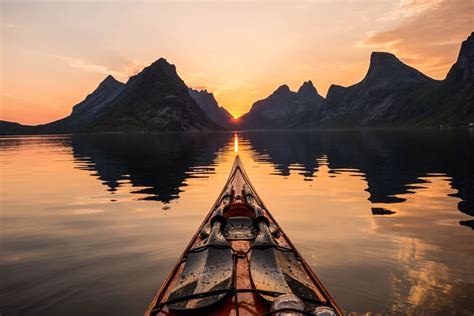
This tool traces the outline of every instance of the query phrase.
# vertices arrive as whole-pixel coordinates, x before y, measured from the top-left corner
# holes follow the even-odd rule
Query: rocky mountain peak
[[[311,80],[307,80],[309,81],[305,81],[298,90],[297,93],[299,95],[306,96],[319,95]]]
[[[375,87],[378,87],[402,83],[410,83],[425,82],[433,80],[417,70],[403,63],[393,54],[385,52],[373,52],[371,55],[369,69],[363,81],[364,83],[369,84]]]
[[[468,61],[468,60],[472,60],[474,56],[474,32],[472,32],[464,42],[463,40],[457,62],[462,64]]]
[[[230,128],[230,124],[232,120],[232,116],[225,108],[220,106],[212,93],[207,91],[207,89],[200,90],[196,90],[192,88],[189,88],[189,94],[204,112],[217,124],[225,128]]]
[[[149,82],[154,81],[161,81],[166,79],[164,78],[176,79],[180,80],[178,75],[176,69],[175,65],[168,63],[165,58],[160,58],[154,62],[150,65],[144,68],[141,72],[134,76],[130,77],[128,83],[132,83],[139,79],[149,81]]]
[[[188,89],[189,93],[195,100],[196,101],[198,100],[208,104],[211,103],[213,107],[216,106],[218,107],[218,104],[213,94],[207,91],[207,89],[198,90],[191,88]]]
[[[371,57],[370,59],[371,65],[378,65],[392,63],[400,63],[399,59],[393,54],[388,52],[373,52],[371,53]]]
[[[280,86],[273,92],[273,95],[279,95],[291,93],[291,91],[288,85],[284,84]]]
[[[108,75],[98,86],[96,90],[96,91],[100,89],[114,89],[118,87],[120,87],[124,85],[123,83],[115,79],[112,75]]]
[[[212,96],[214,98],[213,94],[211,93],[206,89],[199,89],[189,88],[189,92],[191,93],[200,94],[202,96]]]
[[[462,42],[461,48],[456,63],[452,66],[446,78],[450,81],[457,80],[461,80],[472,84],[474,81],[474,33],[473,31],[469,37],[466,40]]]
[[[73,107],[72,114],[77,114],[83,112],[87,110],[91,110],[95,111],[99,108],[106,103],[111,100],[121,92],[125,85],[125,84],[115,79],[112,75],[108,75],[97,87],[94,91],[85,98],[86,99]]]

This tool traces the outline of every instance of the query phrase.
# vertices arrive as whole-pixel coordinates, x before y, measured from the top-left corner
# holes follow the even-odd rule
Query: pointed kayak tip
[[[236,154],[234,159],[234,163],[233,164],[234,168],[238,166],[242,166],[242,161],[239,155],[237,154]]]

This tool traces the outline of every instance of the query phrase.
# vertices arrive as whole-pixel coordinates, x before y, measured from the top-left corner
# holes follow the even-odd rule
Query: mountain
[[[324,98],[320,96],[311,81],[307,81],[301,86],[297,92],[291,91],[287,85],[282,85],[267,98],[256,102],[252,105],[251,110],[240,118],[239,127],[243,129],[257,129],[276,128],[280,129],[289,128],[298,128],[302,120],[309,114],[316,113],[322,109],[324,102]]]
[[[255,102],[249,111],[235,122],[226,110],[219,106],[213,95],[205,90],[201,91],[189,89],[176,73],[176,68],[164,59],[158,60],[130,79],[124,84],[109,76],[83,101],[75,106],[70,116],[48,124],[36,126],[25,126],[11,122],[0,121],[0,134],[44,133],[183,131],[199,131],[227,129],[304,129],[327,128],[392,127],[430,127],[466,125],[474,121],[474,32],[462,44],[456,63],[452,66],[444,80],[434,80],[402,62],[393,54],[382,52],[372,53],[368,70],[363,80],[349,87],[333,85],[329,88],[326,99],[320,96],[311,81],[307,81],[295,93],[286,85],[281,86],[265,99]]]
[[[433,116],[451,124],[461,123],[466,124],[474,121],[474,31],[462,44],[457,60],[448,73],[446,78],[432,94],[430,101],[436,104],[435,110]]]
[[[34,126],[30,126],[19,124],[19,123],[0,120],[0,135],[3,134],[11,135],[20,134],[27,134],[34,133]]]
[[[268,98],[254,103],[250,111],[242,117],[240,125],[241,129],[295,128],[299,129],[328,128],[389,127],[429,127],[465,125],[474,121],[474,37],[472,33],[463,43],[457,60],[444,80],[433,80],[419,71],[405,64],[392,54],[383,52],[372,52],[369,68],[363,80],[349,87],[333,85],[329,88],[326,100],[319,96],[310,82],[305,83],[297,93],[293,92],[285,85],[281,86]]]
[[[46,124],[33,127],[14,126],[5,122],[0,125],[0,133],[7,133],[61,133],[104,132],[142,132],[165,131],[193,131],[222,130],[222,128],[213,122],[188,93],[188,88],[178,75],[175,66],[168,63],[165,59],[161,58],[128,80],[126,84],[120,83],[111,76],[102,81],[93,93],[87,96],[85,100],[74,106],[72,112],[68,117]],[[3,130],[2,125],[8,127]]]
[[[87,96],[85,100],[74,106],[73,105],[72,116],[76,116],[88,112],[91,114],[100,112],[100,109],[118,96],[125,86],[126,85],[116,80],[113,76],[109,75],[101,82],[94,92]]]
[[[42,133],[65,133],[87,131],[102,114],[107,105],[117,98],[124,89],[126,85],[116,80],[113,76],[109,75],[99,84],[97,88],[82,101],[73,107],[72,112],[68,117],[46,124],[34,127],[34,129]]]
[[[314,127],[357,127],[364,126],[385,125],[408,118],[405,114],[410,111],[403,107],[409,102],[409,97],[413,92],[426,87],[436,82],[417,70],[403,63],[393,54],[378,52],[374,52],[371,56],[368,72],[362,81],[350,87],[344,87],[333,85],[328,90],[325,110],[311,121],[310,125]]]
[[[414,69],[402,63],[393,55],[385,53],[373,53],[371,59],[369,70],[365,78],[358,84],[345,88],[333,85],[329,89],[326,100],[327,105],[326,111],[312,121],[312,126],[325,127],[386,127],[390,126],[401,127],[437,127],[441,125],[466,125],[474,120],[474,36],[472,33],[463,43],[457,60],[448,73],[446,79],[439,81],[431,79]]]
[[[216,100],[213,94],[208,92],[207,90],[196,90],[189,87],[189,93],[194,100],[200,107],[211,119],[215,123],[227,129],[233,129],[235,125],[235,122],[233,117],[225,108],[220,106]]]
[[[161,58],[145,68],[138,74],[130,78],[121,92],[114,99],[102,106],[92,123],[87,125],[87,130],[98,131],[176,131],[199,130],[212,130],[219,129],[200,108],[188,93],[188,88],[177,74],[175,66],[168,63],[165,59]]]

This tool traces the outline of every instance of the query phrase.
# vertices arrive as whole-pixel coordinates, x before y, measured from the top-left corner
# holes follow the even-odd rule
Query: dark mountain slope
[[[437,105],[431,116],[438,117],[448,124],[466,124],[470,122],[474,122],[474,33],[472,33],[462,44],[460,52],[457,60],[448,73],[446,78],[442,83],[432,98],[438,100]]]
[[[74,106],[72,112],[71,116],[78,116],[79,114],[83,114],[87,112],[92,113],[99,113],[102,107],[107,104],[118,96],[125,86],[126,85],[116,80],[113,76],[109,75],[102,81],[94,92],[87,96],[85,100]]]
[[[474,121],[474,36],[472,33],[462,44],[458,58],[456,62],[451,68],[447,75],[446,79],[415,90],[408,96],[408,100],[405,105],[407,117],[401,117],[399,121],[403,121],[411,126],[431,126],[448,125],[452,126],[461,125],[466,125]]]
[[[404,64],[392,54],[374,52],[371,56],[369,70],[362,81],[347,88],[334,85],[330,87],[326,99],[327,105],[324,112],[313,120],[311,126],[316,127],[354,127],[390,124],[402,117],[406,118],[404,114],[406,110],[403,106],[409,103],[410,94],[416,90],[421,89],[435,83],[435,80],[431,79],[415,69]]]
[[[235,123],[233,117],[225,108],[219,105],[215,98],[213,94],[208,92],[207,90],[196,90],[189,87],[189,93],[191,96],[200,107],[211,119],[215,123],[227,129],[234,129]]]
[[[458,59],[449,72],[445,80],[439,81],[433,80],[425,76],[416,70],[400,62],[394,55],[383,53],[373,53],[369,70],[364,80],[353,86],[346,88],[334,85],[330,88],[326,99],[327,105],[323,113],[315,113],[312,117],[309,124],[301,123],[308,127],[437,127],[441,125],[466,125],[474,120],[474,37],[472,33],[462,44]]]
[[[47,124],[36,126],[34,130],[40,133],[68,133],[78,131],[86,131],[95,120],[101,115],[108,104],[118,97],[124,89],[126,85],[118,81],[113,76],[109,75],[99,84],[97,88],[82,101],[73,107],[72,113],[67,117]]]
[[[14,122],[12,122],[0,120],[0,134],[8,135],[23,134],[27,134],[34,133],[35,127],[33,126],[24,125]]]
[[[321,110],[324,102],[324,98],[320,96],[311,81],[307,81],[301,86],[297,92],[291,91],[287,85],[282,85],[267,98],[256,102],[252,105],[251,110],[240,118],[239,127],[243,129],[257,129],[276,128],[280,129],[289,128],[298,128],[304,118],[310,113],[314,113]]]
[[[123,90],[118,96],[104,107],[100,116],[89,126],[89,130],[96,131],[168,131],[211,130],[220,129],[200,108],[188,93],[188,88],[177,74],[175,66],[170,64],[164,59],[159,59],[138,74],[130,78]]]

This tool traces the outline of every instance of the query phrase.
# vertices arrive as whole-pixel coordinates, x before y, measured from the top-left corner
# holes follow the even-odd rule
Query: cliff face
[[[349,87],[331,86],[328,92],[326,100],[326,108],[319,118],[311,122],[311,126],[332,127],[354,127],[392,124],[404,118],[406,113],[405,105],[409,102],[409,95],[414,91],[436,82],[415,69],[404,64],[391,53],[372,53],[369,68],[367,74],[361,82]]]

